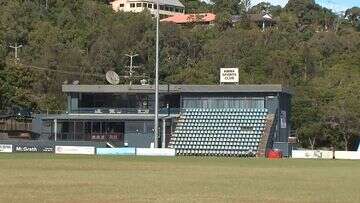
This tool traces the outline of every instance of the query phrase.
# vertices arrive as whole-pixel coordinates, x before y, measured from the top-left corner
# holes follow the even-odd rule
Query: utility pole
[[[19,60],[18,55],[18,48],[19,50],[22,46],[23,48],[23,45],[19,45],[19,47],[16,42],[15,45],[16,46],[12,46],[10,45],[9,47],[14,49],[15,51],[15,61],[18,61]]]
[[[159,0],[157,0],[157,4],[156,21],[156,58],[155,77],[155,112],[154,131],[154,147],[157,148],[158,142],[158,118],[159,98],[159,73],[158,75],[159,67],[159,17],[160,19],[159,12]]]
[[[126,54],[124,55],[130,57],[130,61],[129,72],[130,85],[132,85],[132,80],[133,72],[134,74],[133,68],[139,68],[137,67],[133,67],[133,58],[139,55],[137,54]]]

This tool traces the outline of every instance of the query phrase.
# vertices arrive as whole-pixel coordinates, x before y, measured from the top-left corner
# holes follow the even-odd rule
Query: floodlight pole
[[[157,0],[157,4],[156,21],[156,58],[155,77],[155,111],[154,130],[154,148],[157,148],[158,142],[158,120],[159,114],[158,116],[159,94],[159,78],[158,74],[159,68],[159,5],[159,0]]]
[[[129,71],[130,85],[132,85],[132,81],[133,67],[133,58],[139,55],[137,54],[126,54],[124,55],[130,57],[130,62]]]

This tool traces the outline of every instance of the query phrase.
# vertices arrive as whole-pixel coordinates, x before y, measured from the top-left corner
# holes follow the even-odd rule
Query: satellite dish
[[[120,80],[118,74],[116,72],[112,71],[108,71],[106,74],[106,79],[110,84],[115,85],[119,84]]]

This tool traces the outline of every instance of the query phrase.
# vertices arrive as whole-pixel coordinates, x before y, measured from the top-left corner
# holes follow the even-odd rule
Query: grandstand
[[[38,133],[42,135],[41,139],[61,142],[86,142],[120,147],[165,148],[175,148],[177,155],[224,156],[264,156],[267,149],[278,148],[282,150],[285,156],[289,154],[289,148],[288,140],[290,129],[290,108],[291,92],[280,85],[160,85],[160,109],[159,114],[160,134],[155,140],[154,135],[154,85],[64,85],[62,89],[68,99],[68,107],[67,112],[60,114],[39,116],[41,121]]]
[[[267,122],[272,120],[267,115],[268,109],[258,109],[254,108],[249,109],[235,108],[212,108],[208,109],[200,108],[194,108],[192,109],[185,109],[181,115],[176,129],[172,136],[170,144],[170,148],[175,148],[178,154],[185,155],[214,155],[237,156],[251,156],[259,152],[261,139],[264,135]],[[264,152],[264,147],[262,149]]]

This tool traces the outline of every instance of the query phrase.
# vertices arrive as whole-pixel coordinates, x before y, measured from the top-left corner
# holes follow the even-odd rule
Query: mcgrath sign
[[[220,83],[238,83],[239,81],[239,73],[238,68],[221,68],[220,73]]]
[[[14,152],[39,152],[52,153],[54,152],[54,148],[53,146],[49,146],[41,144],[18,144],[14,145]]]

